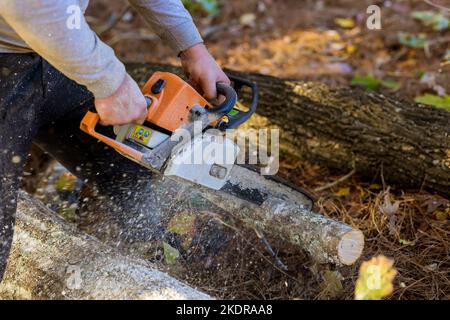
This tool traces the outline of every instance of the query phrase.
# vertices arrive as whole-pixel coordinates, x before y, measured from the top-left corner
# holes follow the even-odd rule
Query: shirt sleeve
[[[101,41],[90,28],[85,19],[82,10],[79,6],[79,1],[73,0],[48,0],[44,1],[28,0],[0,0],[0,15],[31,48],[69,78],[86,87],[98,98],[108,97],[116,91],[122,82],[126,73],[124,65],[117,59],[113,50]]]
[[[178,53],[187,49],[198,43],[202,43],[203,41],[201,36],[193,21],[192,17],[182,4],[181,0],[129,0],[129,2],[136,11],[139,12],[144,19],[150,26],[155,33],[156,33]]]

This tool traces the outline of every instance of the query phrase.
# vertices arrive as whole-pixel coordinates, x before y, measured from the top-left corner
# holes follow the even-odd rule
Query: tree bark
[[[17,214],[18,218],[12,250],[4,280],[0,285],[0,298],[5,299],[210,299],[209,296],[188,286],[160,271],[156,270],[154,266],[138,258],[126,257],[114,249],[76,230],[74,226],[68,224],[43,205],[26,194],[21,192],[19,198]]]
[[[314,162],[342,172],[347,172],[355,168],[360,175],[370,178],[382,175],[386,182],[409,188],[426,188],[450,197],[450,113],[442,109],[400,101],[375,93],[367,93],[359,89],[345,88],[331,88],[325,84],[283,79],[262,75],[230,71],[231,73],[256,81],[260,90],[260,99],[256,116],[251,121],[251,127],[274,127],[282,129],[280,150],[288,155]],[[156,70],[164,70],[181,74],[180,69],[169,65],[128,63],[127,67],[131,75],[142,83]]]
[[[283,240],[309,253],[312,259],[320,263],[332,263],[340,265],[351,265],[359,258],[363,250],[364,238],[361,232],[347,225],[327,218],[312,211],[310,203],[305,200],[303,194],[278,181],[269,179],[249,169],[235,165],[232,171],[230,181],[225,189],[217,191],[196,185],[180,179],[174,180],[156,174],[147,178],[141,174],[139,178],[127,177],[114,183],[117,187],[111,185],[107,191],[95,193],[87,191],[81,196],[90,200],[82,205],[80,212],[81,217],[85,213],[87,219],[80,218],[79,223],[87,232],[114,246],[130,242],[134,249],[140,247],[145,251],[153,240],[169,239],[175,232],[169,226],[177,219],[182,222],[187,217],[195,217],[203,220],[202,225],[209,225],[208,237],[199,242],[191,242],[189,248],[195,248],[199,246],[214,248],[224,236],[219,225],[212,225],[218,218],[222,221],[232,220],[241,222],[246,227],[269,237]],[[205,231],[187,230],[192,239]],[[131,196],[121,190],[134,190]],[[113,199],[109,196],[105,196],[103,192],[114,195]],[[107,166],[103,174],[108,176]],[[95,218],[89,213],[95,212]],[[214,213],[209,215],[203,213]]]

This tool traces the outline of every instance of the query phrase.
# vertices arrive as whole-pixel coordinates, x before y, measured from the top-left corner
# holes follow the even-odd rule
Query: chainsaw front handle
[[[253,115],[257,108],[259,92],[258,88],[256,83],[250,81],[233,75],[227,74],[227,75],[233,83],[233,90],[239,95],[243,87],[248,87],[251,91],[251,102],[248,111],[244,112],[239,110],[236,112],[232,112],[227,114],[228,122],[222,121],[219,126],[220,130],[232,129],[237,128],[249,119]]]
[[[223,83],[218,82],[216,85],[217,91],[217,96],[222,95],[225,97],[225,101],[221,104],[218,106],[213,108],[209,108],[208,111],[210,113],[215,113],[224,116],[228,114],[233,108],[236,104],[237,100],[237,94],[233,87],[230,86]]]

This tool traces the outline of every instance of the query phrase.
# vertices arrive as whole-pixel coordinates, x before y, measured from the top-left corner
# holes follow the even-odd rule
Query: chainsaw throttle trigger
[[[146,101],[147,108],[148,110],[153,102],[153,99],[147,96],[144,96],[144,97]]]

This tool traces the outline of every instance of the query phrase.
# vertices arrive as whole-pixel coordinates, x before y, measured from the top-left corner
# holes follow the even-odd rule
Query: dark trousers
[[[93,106],[93,96],[86,88],[77,84],[63,75],[36,54],[0,54],[0,281],[2,280],[11,246],[14,228],[17,197],[24,165],[26,161],[31,144],[34,143],[47,152],[85,182],[90,182],[100,186],[105,194],[127,191],[137,176],[150,175],[138,166],[122,157],[84,133],[79,128],[81,119],[88,109]],[[113,188],[120,182],[120,188]],[[102,174],[107,170],[109,174]]]

